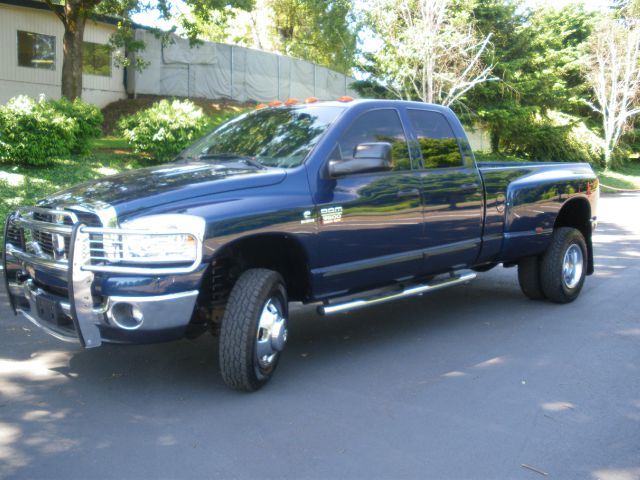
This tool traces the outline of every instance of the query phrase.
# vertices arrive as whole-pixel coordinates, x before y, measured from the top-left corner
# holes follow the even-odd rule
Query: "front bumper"
[[[86,348],[99,347],[103,342],[120,343],[145,343],[182,338],[192,319],[199,291],[194,289],[161,295],[96,295],[94,287],[95,274],[88,262],[89,235],[83,234],[83,225],[77,224],[72,229],[68,262],[60,262],[42,258],[18,249],[7,243],[3,251],[3,264],[5,272],[5,282],[10,303],[15,313],[20,314],[47,333],[61,340],[76,343]],[[48,272],[66,276],[67,296],[34,280],[36,272]]]
[[[79,317],[72,317],[71,304],[67,298],[51,294],[36,286],[30,278],[21,284],[14,282],[8,283],[8,290],[16,306],[16,311],[42,330],[60,340],[73,343],[78,343],[87,348],[100,346],[104,342],[122,343],[146,342],[163,339],[180,338],[190,320],[198,294],[197,290],[158,296],[108,296],[103,306],[92,309]],[[136,311],[136,316],[128,314]]]

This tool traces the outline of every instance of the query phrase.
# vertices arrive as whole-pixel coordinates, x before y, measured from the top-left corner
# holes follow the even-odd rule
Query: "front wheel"
[[[278,272],[265,269],[251,269],[244,272],[235,283],[228,300],[222,321],[219,340],[220,344],[219,357],[222,376],[226,384],[235,389],[245,391],[256,391],[268,382],[275,370],[287,339],[288,301],[283,279]]]
[[[540,282],[544,293],[547,298],[557,303],[569,303],[577,298],[583,286],[586,275],[588,258],[586,242],[581,232],[574,228],[562,227],[555,230],[549,247],[542,257],[540,268]]]

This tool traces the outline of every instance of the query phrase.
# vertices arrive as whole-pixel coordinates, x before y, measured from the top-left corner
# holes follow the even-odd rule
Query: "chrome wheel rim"
[[[583,263],[584,265],[582,249],[576,244],[572,244],[565,253],[563,263],[563,280],[566,287],[570,289],[575,288],[581,280],[583,271]]]
[[[281,303],[277,298],[273,297],[268,299],[263,308],[259,319],[256,337],[256,344],[255,348],[257,360],[260,367],[264,369],[269,368],[273,365],[279,353],[284,349],[287,339],[288,334],[287,327],[287,320],[283,313],[283,308]]]

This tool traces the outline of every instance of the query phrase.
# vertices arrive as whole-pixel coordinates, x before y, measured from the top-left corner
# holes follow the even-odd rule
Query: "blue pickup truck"
[[[220,370],[227,385],[248,392],[262,387],[272,375],[287,342],[288,302],[317,303],[319,314],[330,315],[464,283],[496,265],[517,266],[521,290],[531,299],[568,303],[578,297],[586,276],[594,271],[592,239],[599,193],[598,179],[587,163],[477,163],[460,122],[451,110],[439,106],[405,101],[345,100],[332,102],[309,102],[258,109],[227,122],[182,152],[173,162],[84,183],[12,213],[5,222],[3,258],[6,285],[12,309],[57,338],[93,349],[104,342],[139,343],[193,337],[209,330],[219,337]]]

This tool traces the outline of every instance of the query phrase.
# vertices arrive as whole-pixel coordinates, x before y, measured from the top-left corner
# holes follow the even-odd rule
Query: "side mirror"
[[[334,160],[329,161],[329,176],[336,177],[353,174],[378,172],[391,170],[391,144],[387,142],[372,142],[370,143],[363,143],[356,146],[354,150],[354,158],[346,161]]]

